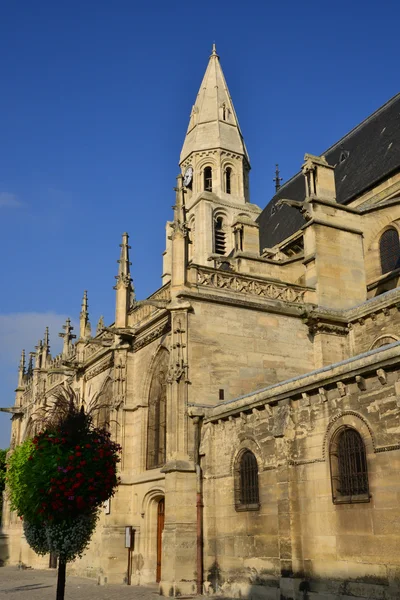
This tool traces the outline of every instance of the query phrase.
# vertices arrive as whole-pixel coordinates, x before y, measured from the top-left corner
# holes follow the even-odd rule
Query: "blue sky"
[[[279,162],[284,180],[299,170],[305,152],[319,154],[399,91],[398,60],[398,25],[400,13],[398,2],[359,1],[326,3],[310,0],[305,4],[297,0],[230,2],[205,0],[201,2],[116,0],[54,1],[15,0],[1,3],[0,12],[0,282],[0,405],[12,405],[18,360],[22,346],[29,352],[49,323],[53,350],[60,349],[58,334],[67,315],[77,319],[83,290],[88,289],[91,320],[94,325],[102,313],[108,323],[114,319],[114,278],[121,234],[127,229],[131,237],[133,277],[139,299],[159,288],[166,220],[170,218],[179,154],[193,103],[215,40],[252,162],[251,185],[252,202],[264,207],[273,194],[274,163]],[[9,444],[9,417],[0,413],[0,448]]]

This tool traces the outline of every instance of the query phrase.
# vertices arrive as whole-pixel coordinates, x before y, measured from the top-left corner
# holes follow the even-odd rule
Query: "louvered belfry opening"
[[[347,427],[339,432],[332,444],[331,449],[331,470],[333,494],[333,498],[335,502],[345,501],[346,502],[369,501],[369,488],[367,462],[365,445],[361,436],[354,428]]]
[[[210,167],[205,167],[204,172],[204,190],[207,191],[212,192],[212,168]]]
[[[225,255],[226,251],[226,245],[225,232],[223,228],[223,221],[222,217],[218,217],[215,221],[214,231],[215,243],[215,253],[222,255]]]
[[[166,450],[166,400],[167,378],[169,355],[167,349],[162,349],[159,353],[153,368],[153,374],[150,386],[148,412],[147,443],[147,469],[157,468],[163,466],[165,462]]]
[[[400,267],[400,249],[399,236],[397,230],[393,228],[390,228],[383,233],[380,239],[380,258],[382,275]]]
[[[225,190],[227,194],[231,194],[231,181],[232,169],[229,167],[227,167],[225,173]]]
[[[259,508],[259,491],[258,470],[258,466],[256,458],[250,450],[245,450],[242,454],[237,465],[235,476],[236,480],[236,494],[235,502],[237,510],[254,510]]]

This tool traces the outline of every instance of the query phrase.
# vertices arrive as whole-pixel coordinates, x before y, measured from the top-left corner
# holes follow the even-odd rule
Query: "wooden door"
[[[165,510],[165,501],[163,497],[158,503],[157,520],[157,560],[156,581],[160,583],[161,577],[161,568],[162,546],[162,533],[164,528]]]

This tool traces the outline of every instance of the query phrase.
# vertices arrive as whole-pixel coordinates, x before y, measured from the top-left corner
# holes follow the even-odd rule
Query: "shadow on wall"
[[[345,600],[351,599],[359,600],[398,600],[400,596],[400,584],[390,583],[387,579],[374,577],[364,578],[360,580],[355,579],[343,580],[314,579],[297,576],[284,576],[279,579],[270,575],[264,577],[262,574],[247,579],[231,577],[225,581],[222,575],[218,563],[214,562],[208,572],[207,580],[204,584],[204,593],[211,596],[215,593],[220,600],[231,600],[236,597],[245,600]]]
[[[8,536],[5,534],[0,530],[0,567],[5,566],[9,558],[9,553]]]

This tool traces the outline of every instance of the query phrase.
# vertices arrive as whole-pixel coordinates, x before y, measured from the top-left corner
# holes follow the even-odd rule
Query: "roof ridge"
[[[369,122],[396,100],[400,98],[400,92],[399,92],[393,96],[360,123],[354,127],[337,141],[320,154],[321,156],[326,154],[336,148],[340,144],[342,143],[344,139],[348,138],[355,133],[362,127]],[[279,190],[280,193],[287,185],[299,176],[301,175],[301,169],[289,179],[282,184]],[[274,194],[271,199],[266,206],[267,206],[273,201],[277,194]]]
[[[332,150],[340,144],[344,139],[349,137],[366,124],[374,119],[380,113],[396,100],[400,98],[400,91],[381,106],[357,125],[353,128],[341,138],[322,153],[325,154]]]

